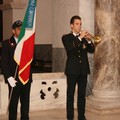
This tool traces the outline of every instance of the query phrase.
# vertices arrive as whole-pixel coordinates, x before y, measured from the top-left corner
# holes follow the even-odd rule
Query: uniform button
[[[80,55],[79,58],[81,57]]]
[[[80,61],[79,61],[80,63],[82,62]]]
[[[78,52],[80,52],[79,50]]]

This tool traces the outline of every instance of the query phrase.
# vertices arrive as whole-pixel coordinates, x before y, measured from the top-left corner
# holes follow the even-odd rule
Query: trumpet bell
[[[99,42],[100,44],[101,40],[100,36],[96,35],[97,36],[93,36],[92,39],[93,41],[94,39],[94,43],[98,44]]]

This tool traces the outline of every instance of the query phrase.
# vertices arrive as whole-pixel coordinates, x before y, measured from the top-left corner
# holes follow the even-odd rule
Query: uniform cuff
[[[91,44],[93,42],[89,41],[88,40],[88,44]]]

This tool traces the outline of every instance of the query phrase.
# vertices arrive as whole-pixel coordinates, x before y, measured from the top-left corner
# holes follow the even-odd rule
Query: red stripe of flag
[[[19,69],[20,73],[19,71],[19,77],[23,79],[20,79],[24,81],[22,81],[23,83],[23,84],[27,82],[30,74],[30,63],[31,59],[33,59],[34,45],[35,32],[33,35],[28,38],[28,39],[24,41],[22,52],[21,57]],[[23,70],[22,72],[20,71]],[[26,65],[27,63],[27,67]]]

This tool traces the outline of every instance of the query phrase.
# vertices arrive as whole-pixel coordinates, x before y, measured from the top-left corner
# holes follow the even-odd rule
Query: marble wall
[[[42,74],[33,74],[33,82],[31,87],[30,102],[30,111],[46,110],[55,109],[65,109],[66,105],[66,78],[64,74],[62,73],[44,73]],[[7,108],[8,102],[8,89],[7,84],[4,83],[4,79],[2,75],[0,75],[0,114],[5,114]],[[20,105],[19,103],[18,112],[20,111]]]
[[[4,81],[3,76],[0,76],[0,114],[5,114],[7,109],[8,101],[8,89],[7,85],[4,85],[6,84],[2,81]],[[5,93],[3,92],[6,91]],[[7,94],[6,95],[6,93],[7,93]]]
[[[120,48],[119,50],[120,42],[120,18],[118,17],[120,14],[120,1],[116,0],[112,0],[106,1],[102,0],[101,2],[97,0],[96,1],[96,25],[97,31],[101,36],[102,40],[100,44],[97,46],[95,54],[95,64],[94,83],[94,89],[101,89],[109,92],[109,94],[114,91],[116,91],[116,90],[120,92],[120,70],[119,64],[120,62]],[[104,96],[106,96],[105,94],[104,92]],[[103,51],[105,52],[100,52]]]
[[[116,116],[120,114],[120,48],[119,50],[120,42],[120,17],[117,16],[120,16],[120,1],[116,0],[96,0],[95,17],[96,33],[98,33],[99,34],[101,38],[101,43],[96,46],[95,55],[94,60],[95,58],[94,73],[94,82],[93,86],[92,95],[89,96],[87,102],[87,110],[96,114],[103,115],[103,119],[105,114],[109,114],[107,115],[113,114]],[[117,120],[120,118],[118,116],[118,118]],[[95,119],[96,118],[92,119],[95,120]],[[105,119],[108,120],[110,119]]]
[[[37,110],[41,110],[58,109],[63,109],[65,108],[66,98],[66,84],[65,86],[66,82],[65,77],[63,73],[46,73],[44,74],[34,74],[33,77],[34,81],[32,85],[31,94],[31,111],[35,110],[35,112],[37,108]]]

